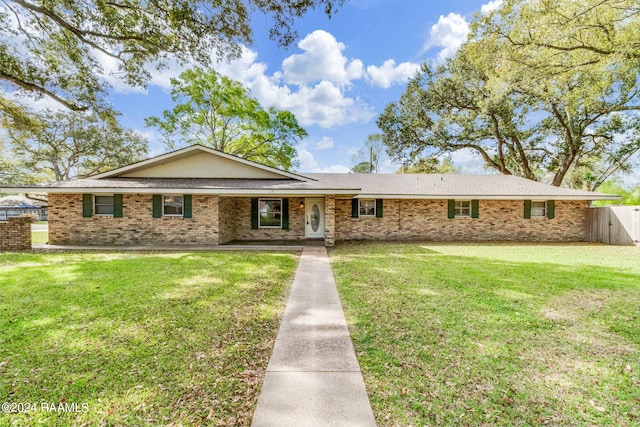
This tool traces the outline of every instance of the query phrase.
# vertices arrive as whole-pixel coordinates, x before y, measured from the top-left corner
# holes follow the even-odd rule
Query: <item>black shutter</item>
[[[555,201],[553,200],[548,200],[547,203],[547,218],[550,219],[554,219],[555,217]]]
[[[352,206],[352,210],[351,217],[354,218],[358,218],[359,216],[359,204],[358,199],[353,198],[352,200],[351,198]]]
[[[479,216],[479,200],[476,199],[471,201],[471,217],[474,218],[478,218]]]
[[[161,218],[162,216],[162,195],[153,195],[152,203],[153,211],[152,216],[153,214],[153,218]]]
[[[192,195],[183,195],[183,218],[192,218]]]
[[[258,202],[259,202],[258,198],[252,198],[251,201],[251,229],[258,229]]]
[[[382,218],[383,216],[383,199],[376,199],[376,218]]]
[[[530,200],[524,200],[524,218],[527,219],[531,219],[531,213],[532,201]]]
[[[122,218],[123,216],[123,195],[121,194],[114,194],[114,212],[113,216],[116,218]]]
[[[448,218],[451,219],[455,218],[455,200],[451,199],[449,200],[448,201]]]
[[[93,204],[93,198],[92,194],[83,194],[83,198],[82,213],[83,217],[90,217],[92,216]]]
[[[287,198],[283,198],[282,201],[282,229],[284,230],[288,230],[289,228],[289,199]]]

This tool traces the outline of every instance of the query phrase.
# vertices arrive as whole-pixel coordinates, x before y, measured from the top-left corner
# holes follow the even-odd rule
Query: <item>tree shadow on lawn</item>
[[[534,425],[544,423],[571,425],[630,425],[640,422],[640,362],[640,295],[638,273],[609,267],[509,261],[429,254],[408,250],[384,261],[377,256],[335,257],[333,264],[353,338],[377,420],[382,425]]]
[[[79,424],[152,425],[171,423],[243,425],[250,422],[284,305],[285,288],[290,283],[296,262],[293,254],[200,253],[188,254],[95,255],[99,260],[86,255],[66,258],[62,255],[23,257],[22,262],[31,266],[0,271],[2,294],[0,301],[0,399],[9,402],[89,403],[88,413],[46,413],[41,410],[25,414],[0,414],[0,423],[75,425]]]

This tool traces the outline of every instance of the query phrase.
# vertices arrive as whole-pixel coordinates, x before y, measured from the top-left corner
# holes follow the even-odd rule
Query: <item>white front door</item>
[[[324,238],[325,229],[324,198],[307,198],[305,201],[305,206],[306,238]]]

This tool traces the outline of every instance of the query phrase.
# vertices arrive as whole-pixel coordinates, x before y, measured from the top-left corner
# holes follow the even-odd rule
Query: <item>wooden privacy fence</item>
[[[606,207],[590,208],[587,211],[586,226],[586,241],[616,245],[640,245],[640,206],[604,206]]]

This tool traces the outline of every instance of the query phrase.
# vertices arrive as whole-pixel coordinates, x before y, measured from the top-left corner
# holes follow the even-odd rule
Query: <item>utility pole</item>
[[[369,172],[370,174],[373,173],[373,147],[370,147],[370,168]]]

